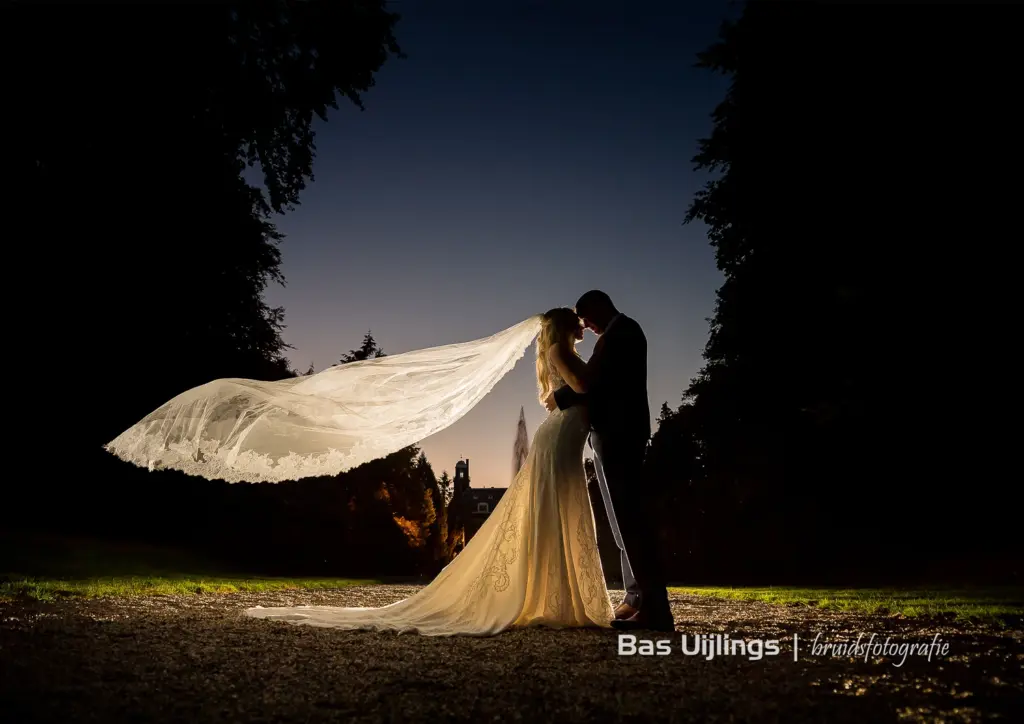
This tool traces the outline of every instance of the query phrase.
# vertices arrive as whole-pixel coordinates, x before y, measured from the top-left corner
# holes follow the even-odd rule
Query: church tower
[[[521,406],[520,414],[517,426],[517,431],[513,449],[513,455],[512,478],[513,481],[528,457],[529,447],[528,435],[526,425],[524,407]]]
[[[467,458],[464,460],[459,460],[455,466],[454,493],[457,497],[464,495],[470,484],[469,469],[469,459]]]

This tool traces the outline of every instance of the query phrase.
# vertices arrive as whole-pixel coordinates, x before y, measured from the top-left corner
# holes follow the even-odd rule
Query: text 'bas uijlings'
[[[742,639],[730,639],[728,634],[699,634],[695,636],[684,634],[681,638],[681,652],[685,655],[702,657],[709,661],[717,656],[742,656],[754,661],[760,660],[765,656],[775,656],[780,654],[781,648],[778,640]],[[635,635],[623,634],[619,636],[618,655],[670,655],[673,650],[671,639],[652,640],[648,639],[638,639]]]

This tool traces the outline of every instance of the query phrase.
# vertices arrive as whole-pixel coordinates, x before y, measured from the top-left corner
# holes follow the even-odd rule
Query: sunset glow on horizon
[[[643,326],[648,338],[649,399],[653,419],[664,401],[676,408],[691,376],[698,372],[720,276],[702,225],[682,226],[688,204],[707,177],[691,170],[699,139],[711,130],[710,114],[724,91],[724,81],[693,67],[696,54],[714,40],[726,8],[656,8],[640,17],[598,6],[584,21],[567,9],[528,7],[496,9],[486,16],[403,1],[401,46],[409,58],[387,63],[364,100],[365,113],[343,106],[318,127],[314,178],[297,208],[275,221],[286,236],[281,246],[286,286],[268,288],[267,303],[286,308],[284,337],[294,369],[323,370],[360,343],[369,329],[387,354],[481,338],[555,306],[572,306],[583,292],[599,287]],[[462,421],[421,443],[436,473],[452,472],[459,457],[470,457],[473,486],[504,487],[511,481],[513,444],[520,407],[524,407],[530,439],[547,413],[538,401],[532,345],[515,367]],[[611,83],[629,102],[611,106],[604,88]],[[578,348],[585,359],[592,351],[595,337],[588,332]]]

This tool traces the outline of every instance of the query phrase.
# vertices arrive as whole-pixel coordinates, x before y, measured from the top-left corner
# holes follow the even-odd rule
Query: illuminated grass
[[[26,598],[47,601],[71,598],[124,597],[294,590],[321,590],[376,583],[379,581],[341,578],[274,577],[228,567],[194,553],[173,548],[143,544],[45,535],[0,535],[0,599]]]
[[[208,577],[183,575],[179,576],[129,576],[101,577],[67,580],[6,577],[0,584],[0,599],[27,598],[46,601],[74,598],[125,597],[160,595],[213,594],[288,590],[315,590],[336,589],[349,586],[375,584],[376,580],[342,579],[300,579],[280,578]]]
[[[760,601],[768,604],[795,606],[810,606],[831,610],[881,615],[914,617],[954,616],[962,620],[981,620],[1024,616],[1024,590],[1018,588],[968,589],[866,589],[795,588],[781,587],[757,588],[672,587],[673,592],[726,599]]]

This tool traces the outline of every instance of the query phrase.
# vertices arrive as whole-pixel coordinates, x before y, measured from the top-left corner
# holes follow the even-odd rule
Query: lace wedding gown
[[[244,611],[248,616],[322,627],[409,632],[433,636],[464,635],[492,635],[513,627],[538,626],[560,627],[610,627],[613,612],[597,547],[595,522],[581,459],[589,428],[585,407],[578,406],[552,412],[538,428],[526,461],[497,506],[460,554],[426,587],[408,599],[380,608],[350,608],[315,606],[283,608],[254,608]],[[554,390],[565,383],[556,376],[552,380]]]

